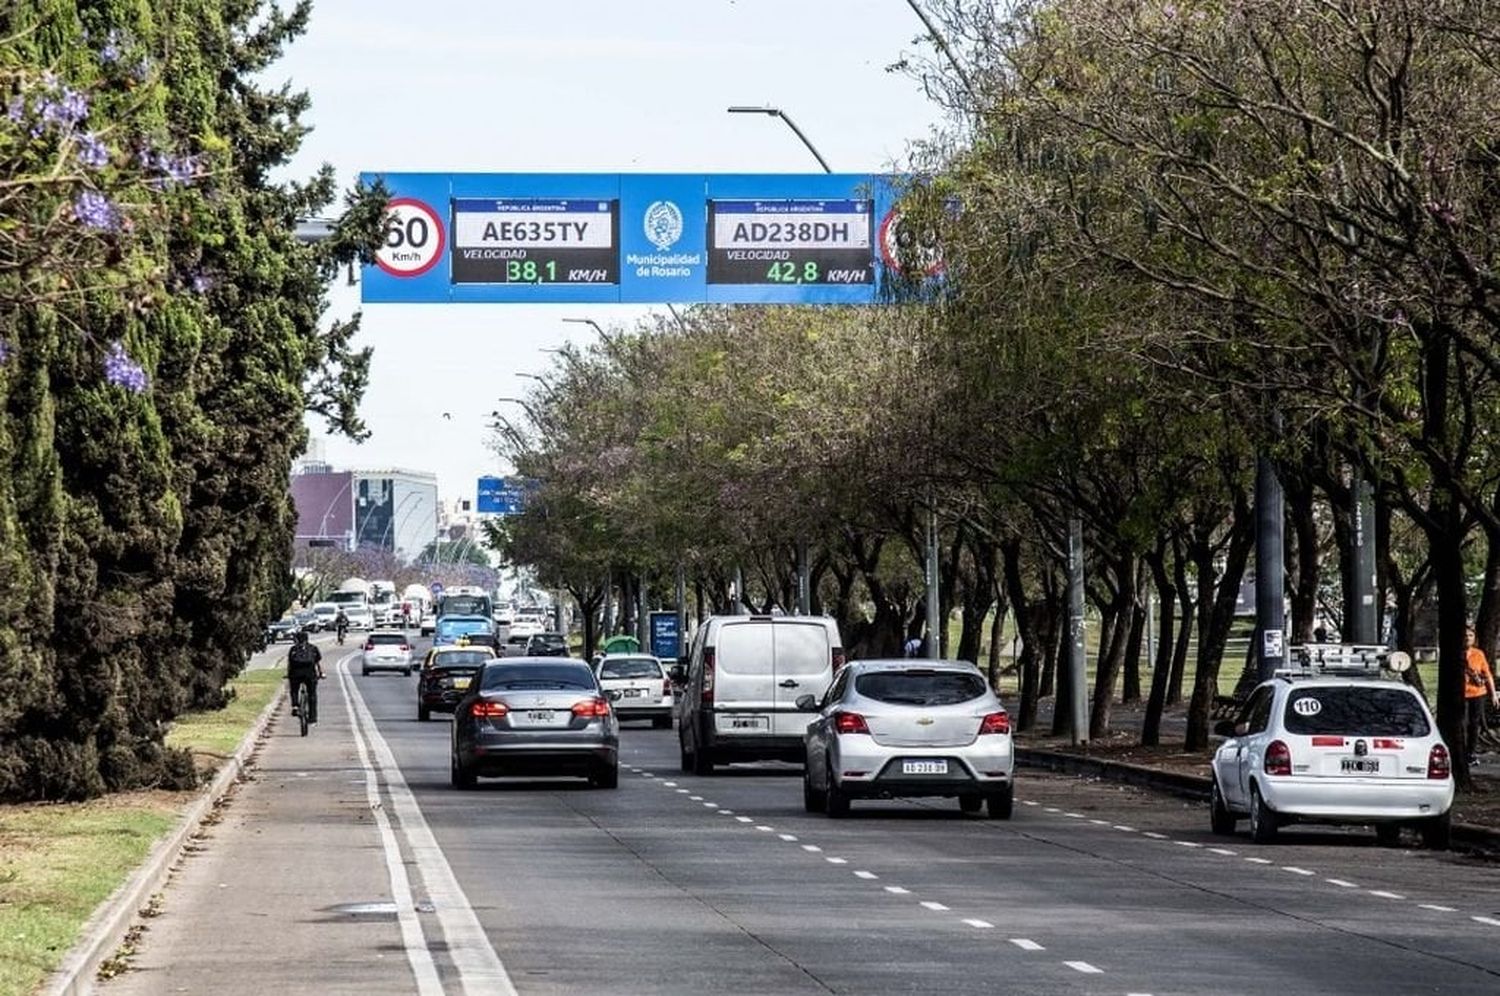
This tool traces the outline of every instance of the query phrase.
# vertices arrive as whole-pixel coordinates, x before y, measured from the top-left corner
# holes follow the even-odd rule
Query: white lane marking
[[[884,889],[889,893],[897,895],[909,895],[910,893],[908,889],[898,886],[885,886]]]
[[[1265,865],[1269,865],[1273,863],[1270,859],[1255,857],[1246,857],[1245,859],[1247,862]]]
[[[684,788],[679,788],[675,790],[677,794],[686,794],[691,790]]]
[[[788,842],[795,842],[799,839],[795,835],[782,833],[777,836],[782,840]]]
[[[1046,949],[1042,945],[1032,940],[1024,938],[1010,938],[1010,943],[1023,950],[1030,951],[1041,951]]]
[[[1398,894],[1393,892],[1381,890],[1370,890],[1370,894],[1372,895],[1395,900],[1399,900],[1406,899],[1404,895]]]
[[[342,666],[339,670],[340,685],[344,687],[345,706],[353,733],[358,756],[365,773],[366,797],[380,836],[404,947],[420,996],[443,996],[443,988],[431,956],[430,949],[415,909],[406,867],[401,855],[400,846],[381,801],[376,769],[369,755],[364,736],[359,727],[347,688],[350,683]]]
[[[1201,844],[1195,842],[1176,840],[1174,843],[1180,846],[1191,848],[1202,848]]]
[[[1281,870],[1291,873],[1304,876],[1311,876],[1316,874],[1315,872],[1295,866],[1281,866]]]
[[[950,908],[942,903],[933,901],[923,901],[919,904],[928,910],[937,912],[948,911]]]
[[[1125,825],[1112,825],[1112,828],[1124,832],[1136,832],[1136,828]]]
[[[1071,812],[1067,812],[1062,815],[1068,818],[1083,819],[1085,814]]]
[[[1209,850],[1213,853],[1225,856],[1237,856],[1237,852],[1233,850],[1224,848],[1210,848]]]
[[[1493,918],[1485,916],[1476,916],[1469,917],[1473,921],[1491,926],[1500,927],[1500,919]]]
[[[754,822],[752,818],[747,816],[739,815],[735,817],[737,822],[745,823],[749,823]]]
[[[703,797],[696,795],[690,795],[689,797],[691,801],[703,801]]]
[[[1049,813],[1058,813],[1061,811],[1056,807],[1045,807],[1045,811]]]
[[[1455,908],[1437,904],[1418,904],[1420,908],[1426,909],[1431,911],[1451,913],[1456,912]]]
[[[1094,825],[1107,826],[1109,825],[1106,820],[1098,819],[1090,819],[1089,822]]]
[[[390,748],[381,734],[356,685],[348,675],[347,658],[339,663],[340,679],[351,694],[352,704],[372,747],[408,846],[408,851],[418,867],[446,939],[449,958],[465,992],[473,996],[498,993],[514,996],[516,990],[503,964],[495,951],[419,807]]]
[[[759,831],[767,832],[771,832],[775,829],[773,827],[766,825],[756,825],[756,829]]]
[[[719,804],[709,801],[705,801],[702,805],[706,808],[716,809],[719,808]]]
[[[1346,880],[1334,878],[1325,878],[1324,881],[1335,886],[1343,888],[1358,888],[1357,884]]]
[[[965,919],[961,922],[979,929],[993,929],[994,925],[987,921],[980,919]]]
[[[641,772],[642,776],[648,778],[654,778],[656,777],[653,773],[649,772]]]
[[[847,859],[839,857],[826,857],[825,859],[828,863],[838,865],[847,864]]]
[[[1088,974],[1103,974],[1103,970],[1085,961],[1065,961],[1064,964],[1078,972]]]
[[[1144,831],[1142,835],[1154,839],[1167,839],[1167,835],[1156,832]]]
[[[727,809],[719,809],[718,811],[720,815],[725,815],[727,816],[734,815],[734,811]]]
[[[857,870],[852,873],[861,879],[870,880],[877,880],[879,876],[866,870]]]
[[[822,850],[820,846],[809,844],[802,844],[802,850],[812,853],[820,853]]]
[[[1040,804],[1038,802],[1031,800],[1022,800],[1022,804],[1028,806],[1037,806]]]
[[[661,784],[665,787],[669,787],[673,788],[677,787],[677,783],[672,781],[663,781]]]

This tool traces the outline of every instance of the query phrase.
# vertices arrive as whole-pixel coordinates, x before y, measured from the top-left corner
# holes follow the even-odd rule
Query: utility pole
[[[1270,680],[1285,661],[1284,617],[1284,551],[1283,547],[1284,505],[1283,490],[1271,458],[1262,452],[1257,458],[1255,493],[1256,519],[1256,593],[1258,653],[1258,677],[1260,681]],[[1281,418],[1277,414],[1273,418],[1274,428],[1279,431]]]
[[[941,654],[939,587],[939,571],[937,537],[937,519],[935,507],[929,496],[926,524],[926,599],[927,657],[934,660],[939,659]]]
[[[1378,610],[1376,603],[1375,533],[1373,489],[1361,470],[1355,468],[1351,487],[1352,509],[1352,565],[1349,573],[1352,584],[1352,597],[1348,600],[1351,613],[1349,641],[1358,644],[1373,645],[1380,641]]]
[[[808,554],[808,546],[805,540],[799,540],[797,544],[797,614],[804,616],[811,615],[810,588],[810,576]]]
[[[1086,666],[1084,566],[1082,520],[1075,516],[1069,518],[1067,549],[1068,634],[1069,639],[1067,685],[1071,743],[1076,746],[1088,742],[1089,734],[1086,688]]]

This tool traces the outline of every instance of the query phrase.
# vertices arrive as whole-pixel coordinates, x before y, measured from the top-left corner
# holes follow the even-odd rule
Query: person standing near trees
[[[1500,697],[1486,655],[1476,645],[1476,633],[1472,626],[1466,630],[1465,687],[1464,691],[1466,710],[1465,748],[1468,765],[1475,765],[1479,736],[1484,727],[1485,710],[1487,702],[1500,708]]]

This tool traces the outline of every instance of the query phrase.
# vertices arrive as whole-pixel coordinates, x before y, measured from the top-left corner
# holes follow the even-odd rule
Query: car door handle
[[[798,687],[798,682],[792,679],[788,679],[782,682],[781,682],[779,687],[786,688],[793,688]]]

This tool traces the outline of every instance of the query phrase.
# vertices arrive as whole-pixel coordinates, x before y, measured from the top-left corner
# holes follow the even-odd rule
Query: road
[[[341,672],[339,648],[330,648],[321,723],[306,740],[283,718],[258,757],[257,769],[174,879],[138,948],[133,970],[103,987],[110,994],[309,991],[328,993],[1038,993],[1083,994],[1494,993],[1500,990],[1500,868],[1458,856],[1378,847],[1368,832],[1289,829],[1276,847],[1209,835],[1203,807],[1100,783],[1024,772],[1012,821],[962,815],[950,801],[856,803],[853,818],[839,821],[803,813],[798,772],[784,765],[736,766],[706,779],[679,772],[675,733],[631,723],[622,734],[623,778],[615,791],[590,789],[582,782],[484,782],[471,794],[448,787],[448,721],[416,722],[413,678]]]

